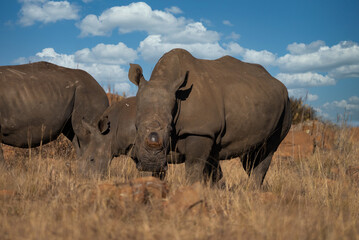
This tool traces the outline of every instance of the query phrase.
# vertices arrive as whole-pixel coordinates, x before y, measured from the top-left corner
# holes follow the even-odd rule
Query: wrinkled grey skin
[[[97,169],[99,165],[106,164],[109,166],[113,158],[122,155],[129,155],[138,165],[138,161],[132,150],[135,141],[136,131],[135,125],[136,115],[136,97],[129,97],[113,104],[104,112],[96,126],[94,126],[84,123],[85,127],[91,134],[91,140],[88,147],[84,153],[80,162],[84,165],[80,169],[86,169],[85,172],[90,174],[93,169]],[[181,157],[173,153],[168,158],[171,163],[178,163],[182,161]],[[164,174],[159,174],[155,173],[152,175],[157,176],[164,177]]]
[[[137,112],[136,121],[137,133],[134,152],[139,161],[139,169],[150,171],[160,171],[166,169],[166,154],[173,145],[180,154],[185,156],[186,177],[191,182],[207,180],[215,182],[222,178],[222,172],[218,161],[235,157],[240,157],[244,168],[257,187],[262,184],[273,155],[277,148],[288,132],[291,126],[290,105],[286,87],[279,81],[271,76],[261,65],[246,63],[228,56],[215,60],[203,60],[194,58],[191,54],[182,49],[175,49],[163,55],[156,65],[148,82],[143,77],[140,65],[132,64],[129,71],[129,79],[139,87],[137,95]]]
[[[45,62],[38,62],[29,64],[13,66],[0,66],[0,142],[12,146],[25,148],[38,146],[54,140],[62,133],[72,142],[79,157],[85,151],[91,137],[88,131],[84,128],[83,123],[86,122],[90,124],[97,122],[102,113],[106,110],[109,104],[106,94],[101,86],[85,71],[66,68]],[[3,155],[0,145],[0,161],[4,161]]]
[[[85,172],[90,173],[95,169],[101,168],[102,165],[106,166],[106,172],[112,160],[115,157],[126,154],[130,154],[135,138],[136,131],[134,122],[136,114],[136,97],[131,97],[118,102],[116,102],[106,109],[102,115],[98,123],[93,126],[89,124],[85,124],[86,129],[91,133],[91,140],[80,161],[78,161],[84,165],[79,169],[86,169]]]

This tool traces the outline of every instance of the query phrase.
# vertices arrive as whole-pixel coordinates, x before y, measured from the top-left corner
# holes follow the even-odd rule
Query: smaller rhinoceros
[[[132,150],[136,136],[136,129],[135,125],[136,115],[136,97],[130,97],[114,103],[104,112],[96,126],[90,125],[85,122],[83,123],[89,133],[90,132],[91,138],[90,142],[79,163],[84,165],[79,168],[85,171],[83,173],[90,173],[100,167],[98,166],[109,166],[113,158],[122,155],[127,155],[131,157],[137,165],[138,161]],[[181,163],[184,159],[179,155],[171,151],[167,158],[170,163]],[[164,173],[155,173],[152,175],[160,177],[164,177]]]
[[[3,143],[12,146],[25,148],[38,146],[54,140],[62,133],[71,141],[76,149],[78,155],[81,156],[87,147],[91,137],[82,124],[87,121],[90,124],[97,122],[102,113],[106,110],[109,105],[108,99],[104,90],[91,75],[86,72],[81,70],[62,67],[46,62],[39,62],[35,63],[13,66],[0,66],[0,162],[4,161],[1,145]],[[99,167],[98,171],[103,170]]]

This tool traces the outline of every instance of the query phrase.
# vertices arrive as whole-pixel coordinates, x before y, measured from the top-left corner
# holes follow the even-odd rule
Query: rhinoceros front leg
[[[185,140],[185,163],[186,179],[191,183],[199,181],[218,181],[222,176],[222,172],[219,165],[219,161],[215,157],[211,156],[213,144],[213,140],[211,138],[202,136],[188,136]]]

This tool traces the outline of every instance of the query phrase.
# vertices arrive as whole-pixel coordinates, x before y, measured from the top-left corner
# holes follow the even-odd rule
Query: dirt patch
[[[308,121],[301,124],[295,125],[291,128],[288,134],[279,147],[274,157],[287,158],[292,158],[296,159],[311,156],[316,150],[320,149],[326,151],[332,150],[335,148],[336,140],[339,134],[337,129],[333,126],[324,124],[318,121]]]

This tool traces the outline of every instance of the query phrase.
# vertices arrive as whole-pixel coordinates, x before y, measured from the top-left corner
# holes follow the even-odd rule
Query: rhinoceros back
[[[70,118],[74,108],[76,90],[79,86],[97,83],[90,75],[83,71],[65,68],[45,62],[40,62],[36,63],[14,66],[0,66],[0,122],[2,137],[2,141],[7,144],[20,147],[33,146],[37,145],[42,141],[44,143],[55,139],[60,133]]]

